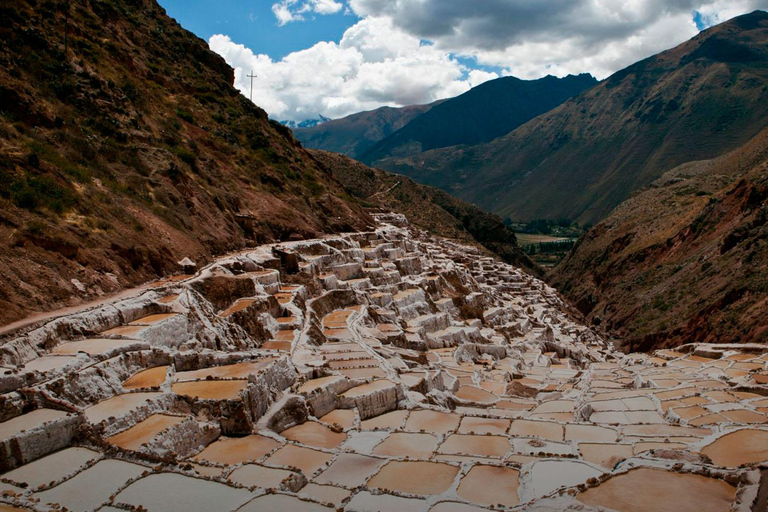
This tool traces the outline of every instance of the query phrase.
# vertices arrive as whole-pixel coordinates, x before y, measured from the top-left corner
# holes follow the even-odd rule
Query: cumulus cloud
[[[284,0],[271,6],[280,25],[302,19],[309,14],[329,14],[349,10],[360,19],[337,41],[321,42],[276,61],[265,55],[257,55],[223,35],[213,36],[208,43],[236,69],[236,86],[247,93],[251,83],[244,77],[252,68],[260,77],[254,81],[254,101],[277,119],[301,120],[322,115],[334,118],[384,105],[397,106],[428,102],[456,95],[499,75],[511,75],[530,80],[550,74],[557,76],[588,72],[600,79],[645,57],[672,47],[694,36],[702,26],[707,27],[756,9],[768,9],[768,0],[345,0]]]
[[[278,21],[278,25],[282,26],[290,22],[305,20],[304,15],[308,13],[314,13],[322,15],[326,15],[338,13],[344,7],[343,4],[334,0],[307,0],[302,2],[299,0],[281,0],[280,2],[273,4],[271,8],[273,13]]]
[[[418,38],[395,28],[387,18],[365,18],[348,29],[339,42],[320,42],[308,49],[292,53],[275,62],[267,55],[255,54],[243,45],[235,43],[227,35],[213,35],[209,41],[210,46],[235,68],[235,85],[249,95],[250,81],[246,76],[252,69],[259,77],[254,80],[253,99],[273,117],[282,120],[301,120],[321,115],[334,118],[386,105],[397,106],[428,103],[443,98],[455,96],[487,80],[499,77],[498,73],[468,69],[455,58]]]

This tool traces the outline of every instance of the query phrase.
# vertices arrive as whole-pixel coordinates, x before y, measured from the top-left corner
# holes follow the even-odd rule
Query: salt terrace
[[[757,511],[768,490],[768,352],[764,346],[691,344],[650,354],[622,354],[577,321],[553,289],[515,268],[494,260],[474,248],[431,237],[408,226],[403,216],[379,215],[376,231],[265,246],[218,260],[194,276],[164,280],[121,300],[56,319],[6,338],[0,348],[0,510],[22,510],[321,511],[326,510],[463,512],[487,509],[662,511]]]

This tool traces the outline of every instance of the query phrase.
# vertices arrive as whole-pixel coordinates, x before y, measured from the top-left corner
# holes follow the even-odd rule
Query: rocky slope
[[[569,76],[561,79],[551,76],[529,81],[511,77],[504,77],[486,82],[455,98],[449,99],[426,112],[371,148],[360,160],[384,169],[397,169],[389,159],[415,155],[433,149],[463,144],[468,145],[483,143],[508,133],[533,118],[559,105],[568,99],[595,85],[597,81],[589,74]]]
[[[588,91],[492,142],[470,147],[445,148],[389,161],[387,168],[413,177],[417,181],[445,189],[459,197],[514,220],[564,217],[583,222],[595,222],[605,217],[634,191],[648,185],[669,169],[690,161],[714,158],[742,146],[768,124],[768,13],[756,11],[707,30],[682,45],[637,63],[615,74]]]
[[[1,325],[33,312],[80,303],[180,270],[176,262],[187,256],[201,264],[215,255],[267,241],[293,239],[364,228],[372,221],[359,201],[348,194],[335,178],[297,143],[287,128],[268,120],[266,113],[246,100],[233,86],[234,71],[201,40],[177,25],[154,0],[80,1],[61,3],[17,0],[0,6],[0,106],[0,314]]]
[[[590,318],[616,337],[628,350],[646,350],[688,342],[768,342],[768,172],[768,128],[739,150],[713,160],[689,163],[667,172],[647,189],[626,201],[581,239],[570,256],[551,273],[552,281]]]
[[[310,128],[298,128],[293,130],[294,136],[307,148],[315,149],[340,153],[353,158],[360,158],[374,145],[401,128],[440,102],[436,102],[428,105],[416,105],[399,108],[383,107],[371,111],[358,113],[339,119],[332,120]]]

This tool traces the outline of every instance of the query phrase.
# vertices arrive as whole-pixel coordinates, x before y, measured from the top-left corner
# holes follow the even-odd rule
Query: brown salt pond
[[[124,325],[122,326],[118,326],[105,331],[100,334],[111,336],[133,337],[137,336],[141,333],[146,330],[148,326],[138,325]]]
[[[618,437],[618,433],[614,430],[609,428],[592,425],[572,424],[566,424],[565,427],[564,439],[567,441],[571,440],[596,442],[601,443],[606,443],[615,442]]]
[[[509,434],[518,437],[537,437],[557,441],[563,440],[563,429],[562,425],[555,423],[542,421],[520,420],[514,420],[509,430]]]
[[[152,440],[158,434],[165,429],[178,424],[184,421],[185,417],[172,416],[161,414],[153,414],[143,421],[120,433],[106,439],[109,443],[124,449],[138,451],[142,445]]]
[[[462,479],[456,493],[466,500],[480,505],[489,506],[514,507],[519,504],[518,492],[519,482],[519,471],[510,468],[484,465],[474,465]]]
[[[355,488],[365,483],[386,461],[381,459],[362,455],[347,453],[342,453],[337,458],[327,469],[314,479],[315,482],[322,484],[331,484],[338,485],[349,488]]]
[[[507,454],[511,448],[508,438],[500,436],[486,435],[450,434],[440,446],[439,451],[442,454],[466,454],[500,458]]]
[[[476,417],[471,417],[469,416],[462,419],[458,433],[465,434],[504,434],[510,426],[510,421],[505,419],[499,419]]]
[[[330,449],[336,448],[340,444],[346,440],[347,436],[345,433],[336,433],[326,426],[320,423],[312,421],[306,421],[308,422],[292,427],[281,432],[281,435],[286,438],[311,447]]]
[[[462,417],[457,414],[428,410],[415,410],[410,413],[405,426],[405,430],[418,432],[419,431],[430,432],[440,434],[446,434],[447,432],[456,430]]]
[[[322,503],[330,503],[336,507],[341,507],[344,500],[351,496],[351,491],[328,485],[320,485],[313,483],[309,483],[299,491],[298,496],[316,501]]]
[[[395,457],[408,457],[417,459],[422,458],[430,458],[433,454],[437,447],[438,441],[436,437],[430,434],[422,433],[410,433],[396,432],[391,434],[381,443],[374,448],[373,453],[379,455],[383,455]]]
[[[342,397],[353,398],[366,395],[373,392],[389,388],[397,387],[395,383],[389,380],[381,379],[352,388],[341,395]]]
[[[33,429],[40,426],[44,423],[60,419],[66,417],[67,413],[51,409],[41,408],[0,423],[0,440],[14,436],[24,431]]]
[[[43,373],[53,370],[65,367],[68,364],[77,360],[77,358],[73,356],[42,356],[26,363],[19,370],[24,372],[35,371]]]
[[[256,498],[237,510],[237,512],[257,512],[272,511],[276,512],[280,511],[301,512],[328,512],[329,509],[321,505],[315,503],[304,501],[292,496],[281,494],[267,494]],[[209,510],[219,510],[221,509],[215,508]]]
[[[146,326],[153,325],[174,317],[179,315],[176,313],[165,313],[161,314],[157,314],[151,315],[141,318],[129,323],[129,325],[142,325]]]
[[[247,489],[236,488],[217,482],[196,478],[174,473],[160,473],[146,476],[133,483],[115,497],[114,502],[129,505],[133,511],[141,506],[145,510],[161,510],[165,512],[201,512],[233,510],[248,500],[251,494]]]
[[[449,489],[459,471],[459,467],[443,463],[419,461],[390,461],[375,475],[367,482],[368,488],[376,488],[405,493],[426,495],[439,494]]]
[[[122,351],[132,347],[142,345],[142,343],[136,340],[97,339],[89,339],[64,343],[56,347],[52,352],[54,354],[75,354],[82,352],[91,355],[98,355],[115,350]]]
[[[195,456],[194,460],[207,461],[219,464],[236,465],[245,462],[259,460],[276,448],[280,446],[280,443],[270,438],[259,435],[250,435],[239,438],[235,438],[221,437]]]
[[[579,443],[578,447],[583,459],[606,468],[611,469],[615,467],[618,462],[633,456],[633,450],[632,445],[627,444],[607,443]]]
[[[222,381],[203,381],[181,382],[174,383],[171,388],[174,393],[185,396],[202,399],[213,400],[232,400],[238,398],[238,395],[248,386],[248,381],[242,380],[224,380]]]
[[[266,460],[269,464],[286,467],[296,467],[309,477],[322,467],[332,460],[333,455],[308,448],[291,445],[285,445],[270,456]]]
[[[395,429],[400,428],[408,415],[408,411],[404,410],[396,410],[365,420],[361,421],[361,430],[390,429]]]
[[[57,503],[73,511],[80,511],[93,510],[109,499],[111,495],[131,479],[138,478],[148,467],[121,461],[108,459],[100,461],[93,466],[81,472],[74,477],[46,491],[34,493],[32,497],[40,499],[41,504]]]
[[[177,372],[174,378],[177,382],[211,378],[218,379],[244,379],[251,375],[255,375],[269,366],[269,364],[276,359],[271,357],[255,361],[250,361],[220,366],[205,368],[191,371]]]
[[[481,403],[492,403],[498,400],[497,396],[480,388],[465,385],[460,387],[458,391],[455,394],[456,397],[464,400]]]
[[[239,312],[245,309],[254,303],[256,299],[239,299],[233,304],[229,307],[220,313],[220,316],[226,318],[237,312]]]
[[[331,425],[336,424],[346,429],[354,427],[355,421],[355,411],[348,409],[337,409],[318,419],[321,421]]]
[[[260,348],[267,350],[275,350],[289,352],[292,346],[292,342],[288,341],[267,341],[262,344]]]
[[[158,392],[138,392],[118,395],[88,408],[84,410],[85,418],[91,423],[98,423],[111,417],[119,417],[128,413],[142,405],[163,395]]]
[[[275,488],[279,488],[281,483],[295,473],[290,471],[281,469],[264,467],[256,464],[247,464],[234,470],[227,478],[230,481],[248,487],[257,486],[264,489]]]
[[[423,512],[425,505],[425,501],[420,499],[406,498],[389,494],[373,494],[367,491],[361,491],[354,495],[347,505],[346,509],[352,511],[402,512]]]
[[[657,512],[724,512],[729,511],[737,490],[724,481],[693,474],[676,473],[658,469],[638,468],[624,474],[616,476],[596,487],[588,489],[576,496],[579,501],[592,506],[600,506],[624,512],[644,512],[650,510]]]
[[[47,456],[3,474],[2,478],[6,479],[18,484],[24,484],[32,489],[54,482],[58,481],[80,469],[90,462],[100,457],[100,453],[82,447],[70,447]]]
[[[722,436],[702,449],[701,453],[710,457],[716,466],[735,467],[745,464],[760,462],[768,460],[768,430],[748,429],[742,429]]]
[[[151,368],[137,373],[132,376],[123,383],[123,388],[127,390],[140,389],[159,387],[165,382],[169,366],[158,366],[160,367]]]

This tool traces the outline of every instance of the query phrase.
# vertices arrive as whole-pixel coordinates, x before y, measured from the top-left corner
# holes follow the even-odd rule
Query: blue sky
[[[383,106],[423,104],[460,94],[488,80],[509,75],[524,79],[587,73],[601,79],[637,61],[680,44],[706,28],[755,9],[768,9],[767,0],[320,0],[158,0],[173,18],[203,39],[235,69],[235,86],[248,94],[251,82],[244,76],[254,70],[254,101],[276,119],[298,121],[323,117],[337,118]]]
[[[207,41],[213,34],[227,34],[233,41],[245,45],[256,53],[266,54],[275,59],[280,59],[292,52],[309,48],[319,41],[338,41],[346,29],[355,24],[359,18],[352,14],[344,14],[343,10],[336,14],[319,15],[300,23],[289,23],[280,27],[271,9],[272,1],[266,0],[159,0],[160,5],[185,28]]]

